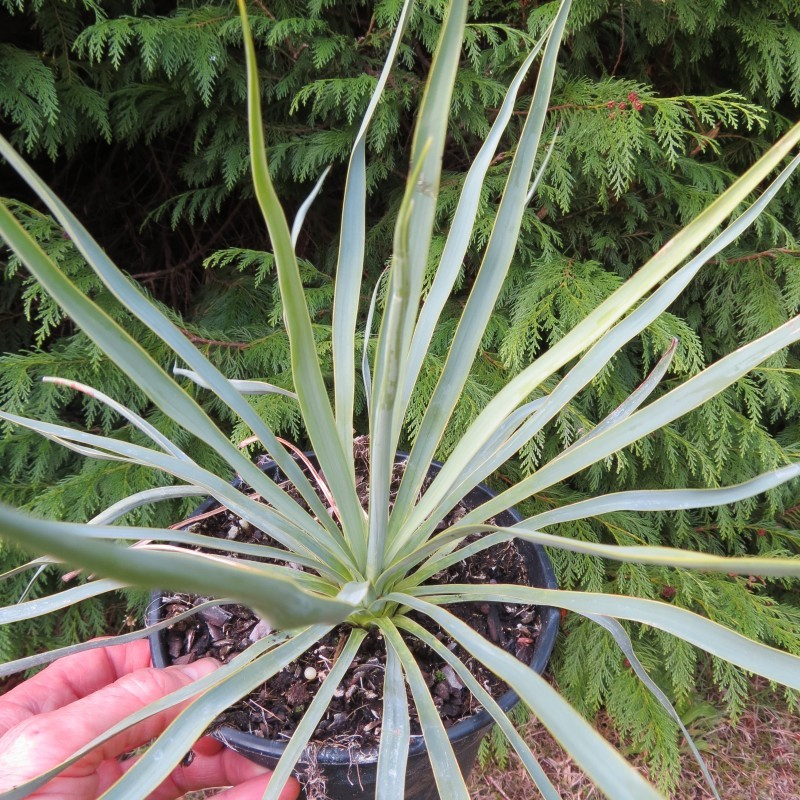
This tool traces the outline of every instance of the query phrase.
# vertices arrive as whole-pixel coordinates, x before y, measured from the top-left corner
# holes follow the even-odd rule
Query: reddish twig
[[[791,248],[773,248],[768,250],[762,251],[748,255],[729,259],[726,259],[726,263],[730,264],[750,261],[762,258],[775,258],[780,254],[796,255],[800,256],[800,250],[796,250]]]
[[[250,347],[252,343],[234,342],[215,340],[198,336],[185,329],[181,329],[181,332],[192,342],[196,344],[203,344],[213,346],[225,347],[239,349],[246,349]]]
[[[718,122],[712,129],[703,135],[708,139],[716,139],[720,132],[720,125]],[[698,143],[696,147],[690,152],[689,156],[693,157],[704,151],[707,143],[706,140]]]
[[[192,524],[196,522],[222,513],[227,510],[225,506],[221,506],[205,513],[186,518],[168,527],[171,530],[177,530]],[[83,569],[77,569],[62,575],[62,581],[67,582],[73,579],[82,573]],[[154,540],[146,539],[136,541],[131,547],[145,546],[151,544]],[[260,495],[254,492],[244,495],[252,499],[259,499]],[[88,579],[94,578],[95,574],[89,574]]]
[[[295,454],[303,463],[307,468],[323,494],[329,505],[333,513],[338,517],[341,523],[341,516],[332,494],[328,486],[305,454],[294,444],[277,436],[276,439]],[[238,446],[241,449],[260,440],[257,436],[251,436],[240,442]]]
[[[617,59],[611,72],[611,77],[615,76],[616,72],[620,65],[623,54],[625,42],[625,27],[624,8],[624,4],[620,2],[620,15],[621,19],[620,40],[620,45]]]
[[[180,529],[193,523],[219,514],[227,510],[225,506],[220,506],[219,508],[197,515],[191,517],[178,522],[170,526],[169,529],[174,530]],[[260,495],[254,492],[245,494],[246,497],[256,500],[260,499]]]

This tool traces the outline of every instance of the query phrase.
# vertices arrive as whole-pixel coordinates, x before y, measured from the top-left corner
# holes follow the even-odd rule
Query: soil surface
[[[313,647],[219,717],[213,727],[230,726],[266,738],[281,740],[289,738],[347,640],[350,626],[340,624]],[[367,635],[312,738],[318,746],[337,746],[367,752],[377,748],[380,737],[385,649],[380,633],[373,631]],[[208,655],[225,662],[272,631],[268,624],[243,605],[224,605],[201,610],[194,619],[180,621],[163,633],[172,664],[185,664]],[[447,606],[450,610],[481,634],[528,664],[541,623],[534,606],[465,603]],[[416,657],[446,728],[479,710],[479,706],[451,668],[420,641],[404,634],[405,640]],[[454,565],[435,576],[430,583],[505,583],[528,584],[525,561],[514,542],[498,544]],[[273,539],[223,508],[191,522],[189,530],[204,535],[279,546]],[[497,699],[508,687],[461,649],[430,620],[415,614],[416,621],[432,632],[467,664],[480,683]],[[208,599],[191,594],[163,595],[163,614],[175,616]],[[366,495],[366,445],[363,439],[356,441],[356,467],[361,479],[359,494]],[[465,507],[455,508],[441,527],[449,527],[466,513]],[[412,735],[421,733],[414,704],[409,702]],[[399,483],[402,465],[397,466],[395,484]]]

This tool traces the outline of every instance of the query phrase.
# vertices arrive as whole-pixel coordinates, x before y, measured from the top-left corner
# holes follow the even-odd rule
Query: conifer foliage
[[[247,185],[246,115],[241,26],[232,3],[68,0],[0,0],[0,110],[4,132],[33,159],[68,205],[78,208],[94,233],[230,378],[258,378],[291,389],[289,354],[272,262]],[[521,245],[442,453],[482,407],[488,396],[585,315],[765,149],[800,113],[800,13],[794,0],[636,0],[622,3],[575,0],[547,125],[554,152],[524,220]],[[335,224],[347,156],[402,4],[397,0],[364,4],[347,0],[255,1],[250,18],[259,45],[270,162],[281,198],[298,205],[327,165],[333,169],[307,221],[298,250],[322,364],[329,364]],[[516,475],[496,475],[497,482],[529,472],[615,408],[677,337],[678,347],[665,388],[779,324],[800,308],[800,195],[796,189],[782,193],[756,225],[702,272],[691,288],[511,463]],[[605,490],[735,484],[800,456],[800,365],[795,351],[775,357],[702,408],[528,505],[528,514]],[[68,420],[138,441],[108,409],[39,381],[45,374],[80,379],[125,402],[188,448],[180,433],[69,323],[12,258],[6,256],[1,294],[0,405],[47,421]],[[561,585],[668,599],[769,643],[800,654],[800,606],[788,583],[604,563],[594,558],[553,554]],[[464,173],[524,52],[550,21],[556,3],[475,0],[456,89],[439,211],[442,229],[452,213]],[[665,544],[723,554],[797,554],[800,499],[795,481],[754,500],[714,510],[648,515],[616,513],[564,527],[565,536],[622,544]],[[366,289],[378,285],[387,255],[410,141],[411,123],[445,3],[418,2],[395,72],[368,135],[370,197]],[[567,616],[554,670],[563,692],[588,715],[605,703],[623,737],[642,746],[668,787],[676,775],[678,738],[671,722],[647,700],[604,630]],[[83,461],[31,433],[6,431],[0,443],[0,497],[41,514],[82,521],[122,496],[150,486],[158,476],[134,466]],[[742,673],[721,662],[702,663],[693,649],[655,631],[632,629],[642,661],[683,712],[693,707],[699,686],[720,685],[731,713],[739,711],[748,686]],[[412,401],[406,440],[413,440],[461,309],[459,291],[472,280],[507,171],[519,129],[513,125],[491,171],[472,250]],[[167,353],[107,295],[59,229],[18,186],[9,186],[17,216],[63,267],[166,365]],[[82,616],[66,613],[57,627],[37,630],[40,641],[86,638],[125,615],[89,601]],[[303,444],[297,409],[290,397],[267,395],[251,400],[277,433]],[[189,509],[160,507],[131,512],[131,521],[168,525]],[[0,632],[0,657],[16,654],[27,631]],[[237,442],[250,433],[212,405]],[[47,592],[61,577],[46,573],[28,591]],[[364,294],[361,331],[370,298]]]

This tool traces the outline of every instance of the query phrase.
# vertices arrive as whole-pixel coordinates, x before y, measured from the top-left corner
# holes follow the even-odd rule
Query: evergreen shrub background
[[[159,301],[229,377],[252,377],[291,387],[288,351],[267,238],[248,186],[241,30],[233,4],[153,0],[0,0],[0,125],[120,263]],[[525,218],[522,244],[441,455],[493,392],[607,295],[800,116],[800,12],[794,0],[576,0],[552,100],[547,139],[561,129],[542,185]],[[253,0],[251,14],[261,58],[271,164],[281,198],[296,209],[326,165],[334,167],[306,222],[299,248],[323,363],[329,358],[330,308],[345,160],[383,58],[402,2]],[[610,367],[495,480],[505,482],[536,467],[605,415],[644,377],[675,336],[680,342],[667,387],[778,324],[800,308],[800,193],[796,178],[751,231],[710,265],[665,316],[619,354]],[[573,480],[532,499],[524,511],[570,502],[599,490],[733,484],[799,456],[800,370],[796,351],[778,355],[705,407]],[[102,406],[38,380],[48,373],[80,379],[136,408],[165,430],[172,426],[62,315],[7,255],[0,288],[0,401],[9,410],[140,439]],[[553,552],[561,586],[665,598],[764,640],[800,653],[800,603],[790,583],[616,564]],[[458,83],[434,251],[440,248],[464,173],[524,52],[547,25],[556,3],[531,0],[474,1]],[[619,513],[565,526],[570,536],[626,544],[664,544],[722,553],[798,553],[800,502],[796,481],[755,500],[717,510],[648,515]],[[674,726],[640,686],[604,630],[568,616],[553,669],[562,691],[588,715],[605,703],[622,737],[644,751],[667,789],[675,786],[679,743]],[[122,496],[168,479],[137,467],[86,461],[30,433],[6,430],[0,440],[0,498],[45,515],[82,521]],[[445,3],[421,0],[369,138],[369,242],[362,311],[389,255],[393,216],[410,143],[411,123]],[[700,707],[699,692],[718,685],[730,714],[740,711],[748,690],[745,675],[657,631],[632,630],[643,663],[686,714]],[[1,657],[137,623],[142,597],[86,602],[53,620],[0,631]],[[165,366],[170,356],[101,287],[61,232],[6,171],[0,192],[15,199],[18,216],[82,287],[134,331]],[[407,437],[413,437],[462,307],[456,292],[439,326],[425,378],[413,397]],[[303,442],[293,401],[274,395],[252,400],[280,435]],[[519,129],[513,122],[493,166],[481,213],[489,228]],[[187,503],[132,512],[131,521],[169,525],[191,508]],[[237,441],[249,434],[198,389],[193,389]],[[458,288],[470,284],[483,244],[480,228]],[[31,598],[63,585],[54,570],[34,583]],[[26,586],[28,576],[2,584],[4,597],[16,599]],[[208,464],[213,457],[180,433],[177,439]],[[4,549],[2,563],[13,566],[21,557]]]

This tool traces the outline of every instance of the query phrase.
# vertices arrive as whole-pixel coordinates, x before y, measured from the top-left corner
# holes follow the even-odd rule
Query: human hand
[[[146,640],[91,650],[65,657],[0,697],[0,791],[6,791],[54,767],[129,714],[215,670],[220,664],[209,657],[187,665],[160,669],[150,668],[150,651]],[[154,715],[113,737],[33,793],[29,798],[60,800],[94,800],[119,779],[134,762],[135,758],[120,760],[120,756],[152,740],[168,726],[186,704],[181,704]],[[218,796],[219,800],[261,800],[272,772],[225,748],[212,737],[202,737],[193,745],[194,759],[186,766],[178,766],[147,800],[174,800],[189,791],[221,786],[234,787]],[[293,800],[299,795],[299,785],[293,779],[282,792],[279,800]]]

